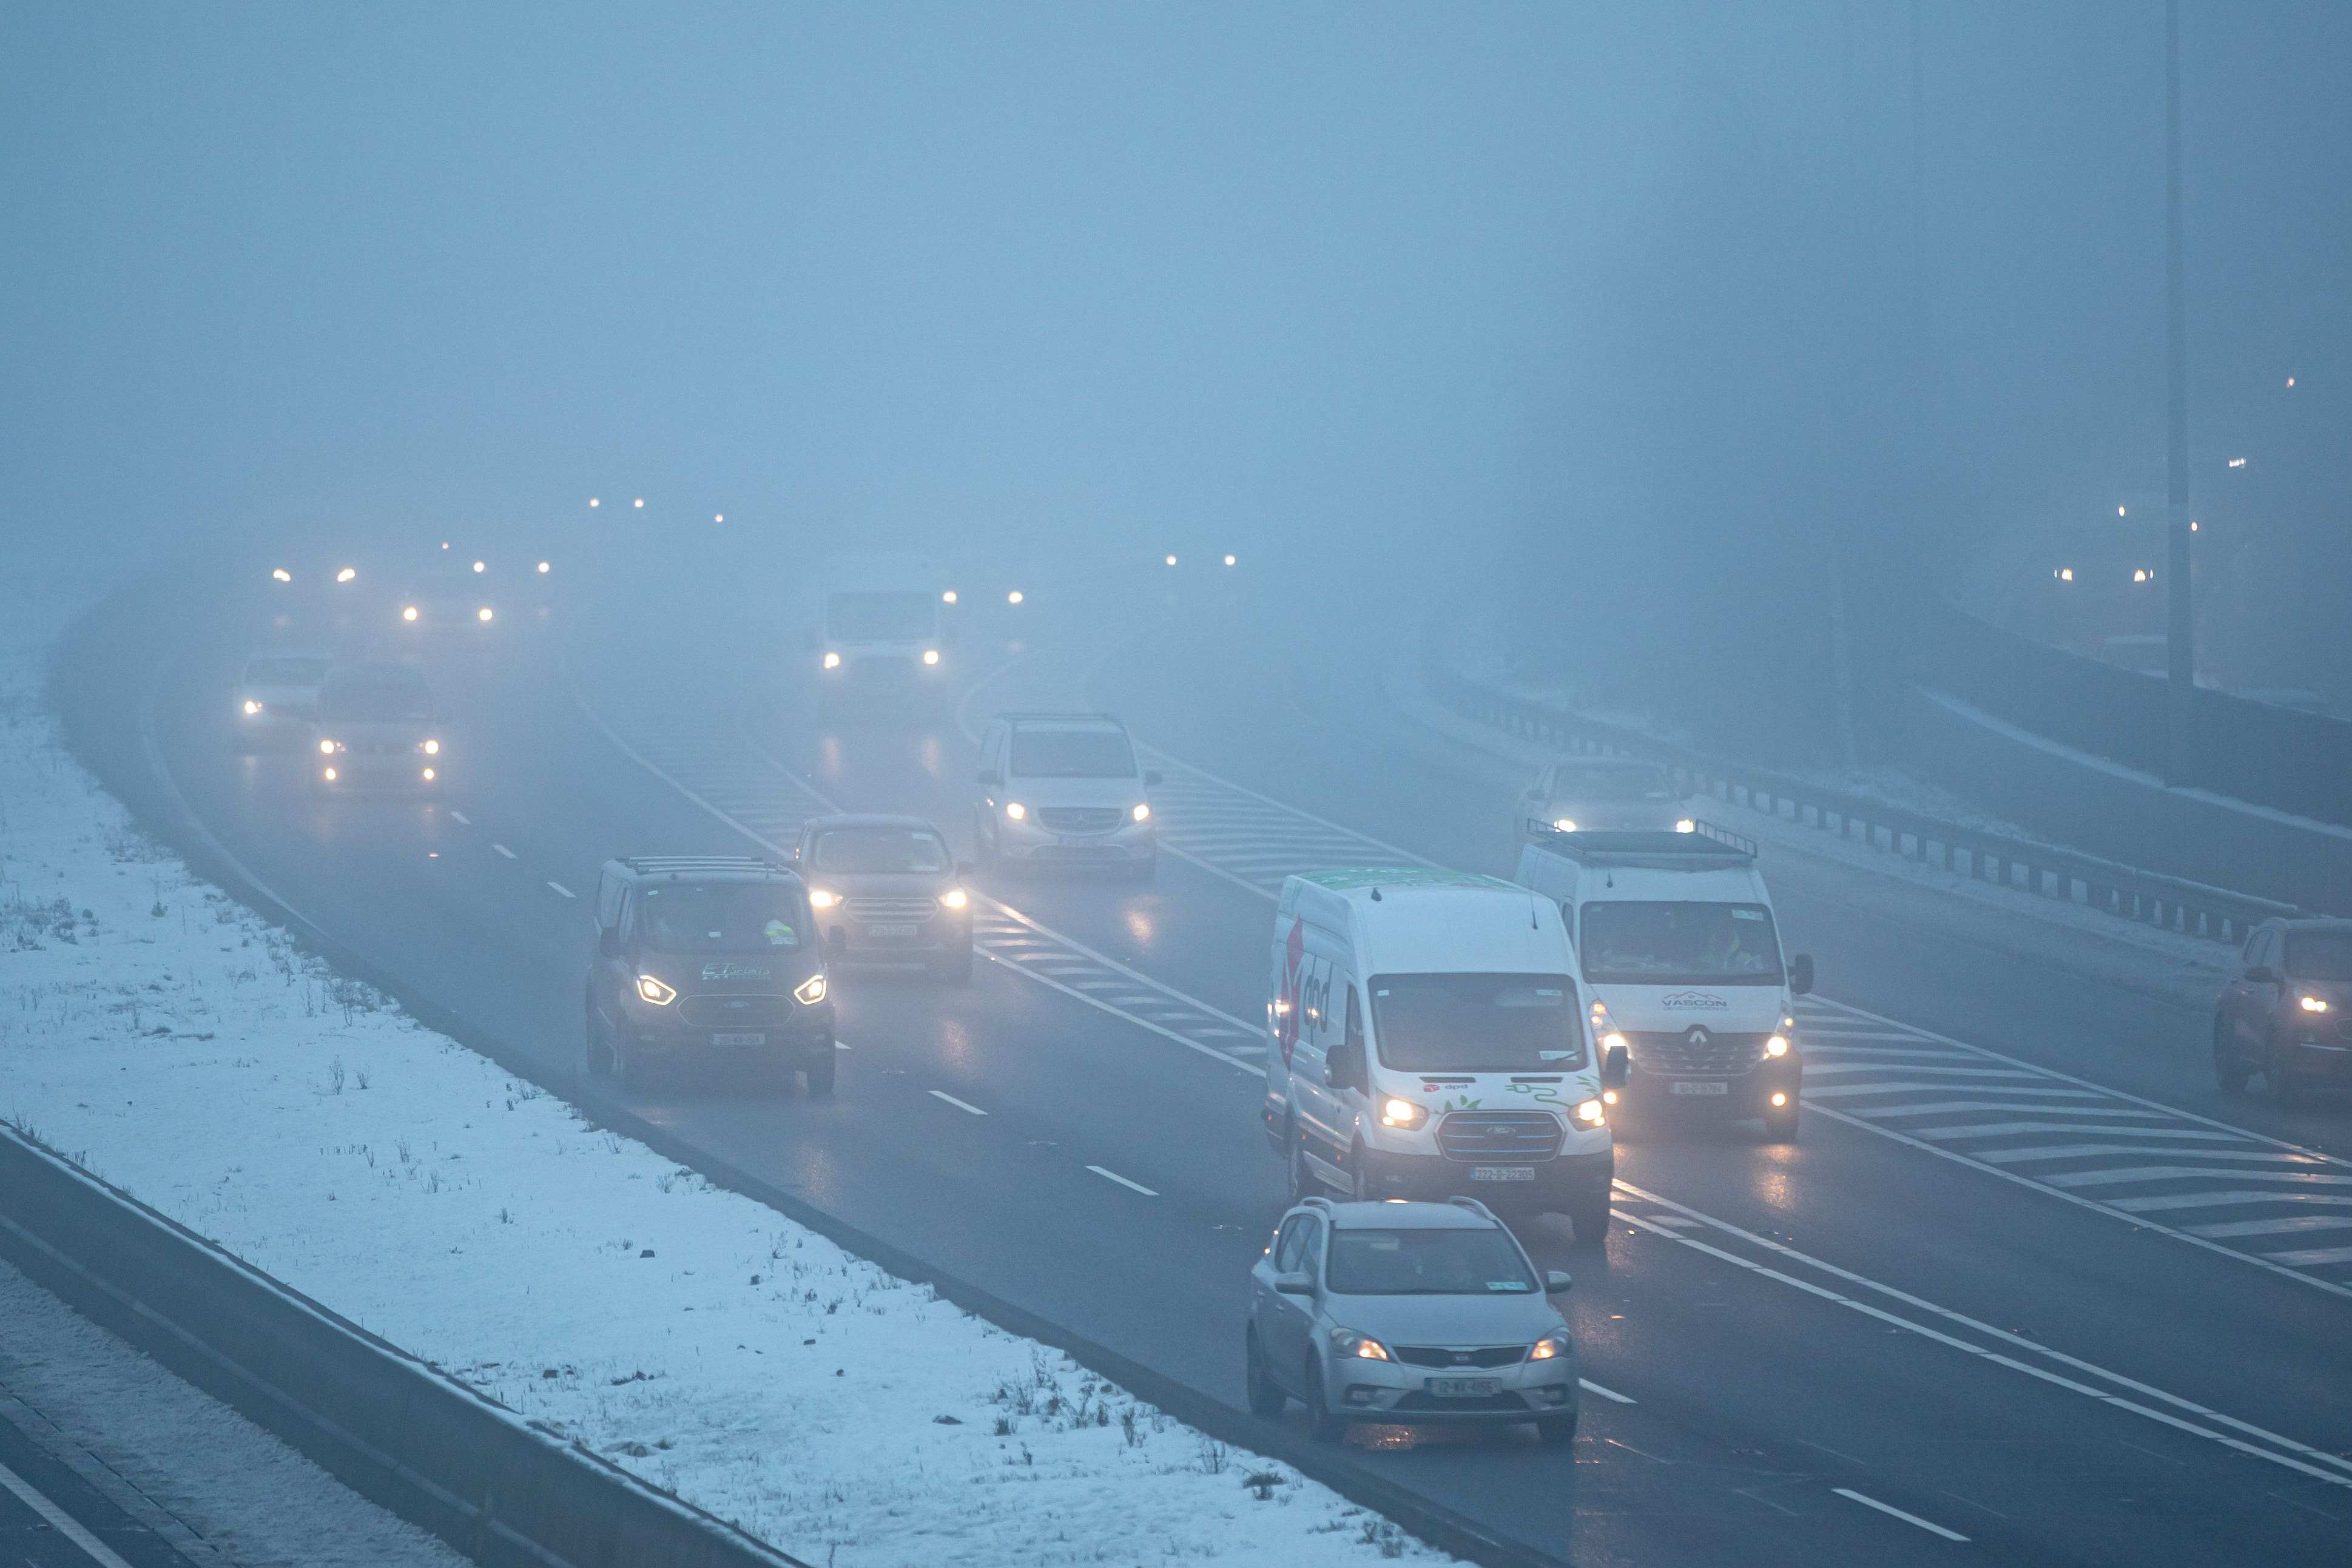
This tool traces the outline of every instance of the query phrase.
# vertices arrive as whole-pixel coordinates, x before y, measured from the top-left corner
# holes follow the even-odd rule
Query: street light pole
[[[2179,786],[2196,782],[2192,594],[2185,342],[2182,185],[2180,159],[2179,0],[2166,0],[2166,130],[2167,181],[2168,608],[2168,782]]]

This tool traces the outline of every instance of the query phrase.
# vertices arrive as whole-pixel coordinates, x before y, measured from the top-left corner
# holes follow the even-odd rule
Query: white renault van
[[[1794,1030],[1793,998],[1812,988],[1812,959],[1806,954],[1784,959],[1769,899],[1750,842],[1704,824],[1696,832],[1538,832],[1522,850],[1515,880],[1557,906],[1571,934],[1605,1061],[1622,1051],[1631,1059],[1620,1092],[1628,1103],[1673,1102],[1732,1118],[1763,1118],[1768,1137],[1784,1143],[1796,1137],[1802,1062]]]
[[[1329,1186],[1357,1200],[1475,1196],[1496,1207],[1569,1214],[1581,1241],[1598,1242],[1606,1232],[1614,1158],[1599,1070],[1565,928],[1556,904],[1496,878],[1419,868],[1329,870],[1286,879],[1271,948],[1265,1131],[1287,1166],[1294,1201]]]

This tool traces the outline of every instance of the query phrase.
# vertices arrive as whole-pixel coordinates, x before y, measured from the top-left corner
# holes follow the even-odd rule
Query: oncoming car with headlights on
[[[1564,1212],[1585,1246],[1605,1238],[1613,1174],[1612,1135],[1566,932],[1556,906],[1499,879],[1424,868],[1385,867],[1318,872],[1287,878],[1281,893],[1271,947],[1264,1131],[1286,1164],[1294,1201],[1329,1186],[1360,1200],[1467,1196],[1521,1212]]]
[[[1696,831],[1688,800],[1660,764],[1624,757],[1586,757],[1548,765],[1514,807],[1514,833],[1523,841],[1548,831]]]
[[[780,864],[738,857],[632,857],[606,862],[600,878],[594,914],[596,935],[586,996],[586,1058],[592,1074],[614,1073],[634,1087],[661,1065],[716,1067],[730,1061],[805,1074],[811,1094],[830,1093],[835,1080],[835,1009],[803,879]]]
[[[1570,1288],[1567,1273],[1539,1271],[1507,1228],[1478,1201],[1357,1203],[1309,1197],[1288,1211],[1252,1274],[1252,1302],[1244,1345],[1247,1398],[1254,1415],[1275,1418],[1292,1396],[1305,1404],[1314,1437],[1337,1442],[1351,1422],[1533,1425],[1546,1445],[1565,1445],[1576,1436],[1580,1364],[1569,1325],[1547,1299]]]
[[[363,664],[333,668],[319,690],[312,764],[313,783],[327,792],[342,792],[371,788],[431,791],[445,782],[450,759],[441,732],[446,715],[436,711],[429,686],[416,669],[402,664]]]
[[[1138,880],[1150,881],[1157,866],[1157,828],[1146,790],[1160,782],[1159,773],[1139,768],[1130,739],[1118,718],[1099,713],[999,713],[982,737],[978,779],[983,792],[975,808],[975,841],[981,863],[987,868],[1047,866],[1117,869]]]
[[[262,650],[251,653],[244,663],[230,700],[234,748],[246,753],[274,746],[298,746],[312,737],[320,689],[333,664],[331,656],[319,651]]]
[[[940,830],[924,818],[870,814],[845,814],[814,818],[804,824],[794,849],[794,863],[809,884],[809,897],[828,957],[835,963],[922,966],[937,977],[959,983],[971,979],[972,962],[971,899],[959,879],[971,869],[954,861]]]

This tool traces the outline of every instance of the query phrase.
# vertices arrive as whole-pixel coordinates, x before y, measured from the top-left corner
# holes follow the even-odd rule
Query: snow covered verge
[[[290,1285],[531,1417],[808,1562],[831,1564],[1214,1562],[1273,1566],[1444,1557],[1285,1466],[1226,1448],[1035,1343],[1008,1333],[856,1258],[750,1199],[719,1190],[409,1019],[368,988],[338,977],[152,843],[61,749],[17,647],[0,681],[0,1117]]]

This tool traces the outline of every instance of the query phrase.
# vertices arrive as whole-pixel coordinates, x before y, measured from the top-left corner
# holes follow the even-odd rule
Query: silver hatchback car
[[[1336,1442],[1352,1422],[1533,1424],[1546,1445],[1572,1441],[1578,1424],[1578,1359],[1569,1326],[1547,1298],[1570,1288],[1568,1274],[1538,1271],[1509,1229],[1477,1200],[1349,1202],[1309,1197],[1288,1212],[1253,1273],[1252,1311],[1245,1341],[1249,1407],[1262,1417],[1278,1416],[1290,1396],[1304,1402],[1316,1437]]]

